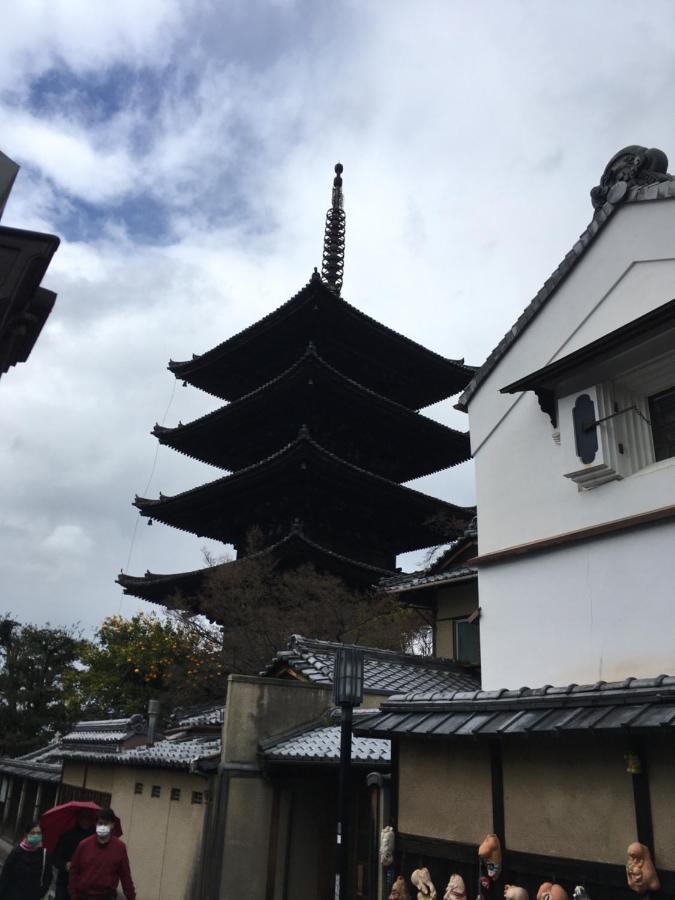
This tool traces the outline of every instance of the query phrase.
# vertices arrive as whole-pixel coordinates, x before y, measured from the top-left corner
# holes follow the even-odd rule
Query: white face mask
[[[98,837],[104,838],[109,836],[111,832],[111,827],[108,825],[100,824],[96,826],[96,833]]]

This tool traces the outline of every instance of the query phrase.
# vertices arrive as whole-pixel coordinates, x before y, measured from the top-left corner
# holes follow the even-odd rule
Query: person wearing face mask
[[[83,809],[77,813],[75,826],[62,834],[59,838],[52,858],[53,864],[57,871],[55,895],[54,900],[68,900],[69,896],[68,884],[69,878],[69,871],[72,857],[77,847],[82,840],[94,834],[95,812]]]
[[[9,853],[0,873],[0,900],[39,900],[46,895],[51,884],[53,874],[51,858],[42,844],[42,834],[39,822],[33,820],[26,829],[25,835],[20,844]]]
[[[113,900],[117,895],[117,888],[120,881],[126,900],[136,900],[135,887],[131,876],[126,847],[124,843],[112,834],[115,816],[111,809],[101,809],[97,815],[95,834],[82,840],[75,851],[71,861],[68,888],[72,900]]]

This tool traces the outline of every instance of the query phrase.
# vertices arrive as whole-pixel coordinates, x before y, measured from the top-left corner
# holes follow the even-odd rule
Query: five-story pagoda
[[[263,543],[255,552],[270,555],[284,568],[309,563],[358,587],[368,586],[394,571],[397,554],[452,540],[464,531],[475,510],[455,506],[402,485],[407,481],[469,459],[469,437],[419,414],[419,409],[460,392],[474,372],[460,360],[448,360],[378,323],[341,299],[345,230],[341,170],[338,164],[326,223],[322,275],[315,270],[308,284],[286,303],[245,330],[190,361],[168,364],[175,377],[228,402],[223,407],[190,423],[169,429],[156,425],[153,431],[159,442],[231,473],[219,479],[174,496],[134,499],[142,516],[234,546],[238,559],[221,565],[234,566],[247,552],[248,536],[253,528]],[[207,568],[190,573],[117,577],[126,594],[168,605],[179,593],[184,603],[197,610]]]

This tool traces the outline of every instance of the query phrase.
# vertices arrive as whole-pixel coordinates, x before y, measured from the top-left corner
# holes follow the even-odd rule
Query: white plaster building
[[[482,675],[484,689],[617,680],[675,671],[675,186],[661,151],[629,146],[613,157],[592,196],[595,212],[590,225],[477,374],[460,399],[459,408],[468,409],[477,483]]]

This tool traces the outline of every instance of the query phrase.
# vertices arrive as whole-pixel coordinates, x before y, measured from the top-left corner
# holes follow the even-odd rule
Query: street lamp
[[[335,705],[341,707],[341,734],[338,803],[338,817],[336,839],[336,859],[335,900],[347,900],[347,864],[349,840],[350,798],[350,775],[352,720],[353,707],[361,704],[363,697],[363,655],[360,650],[350,647],[340,647],[336,649],[333,686],[333,698]]]

